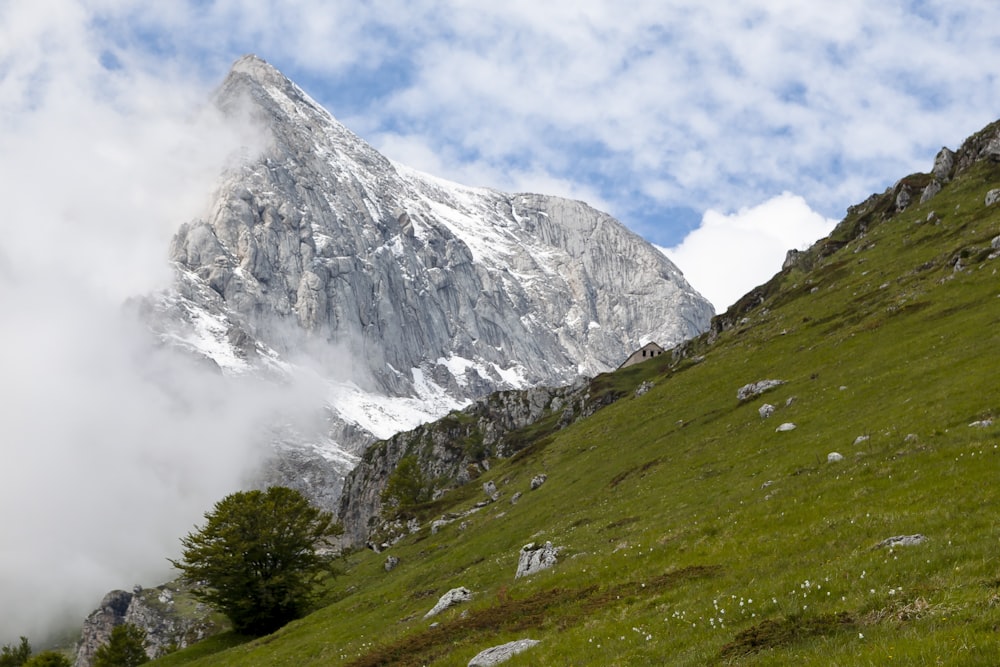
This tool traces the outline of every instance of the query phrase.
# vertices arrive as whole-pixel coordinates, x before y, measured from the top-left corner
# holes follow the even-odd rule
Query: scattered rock
[[[941,191],[942,187],[942,183],[938,180],[934,179],[923,190],[919,201],[922,204],[928,201]]]
[[[796,424],[790,422],[783,423],[776,428],[776,432],[784,432],[791,431],[797,429]]]
[[[649,381],[645,381],[639,385],[635,391],[635,396],[639,397],[643,395],[653,388],[654,384]]]
[[[993,425],[993,420],[990,418],[986,418],[988,419],[974,421],[969,424],[969,427],[978,428],[987,428]]]
[[[432,535],[438,533],[440,529],[446,526],[454,521],[454,519],[440,519],[432,522],[431,527],[431,531]]]
[[[897,195],[895,202],[897,211],[903,211],[911,204],[912,200],[911,194],[907,188],[903,187]]]
[[[875,548],[892,548],[900,546],[913,546],[921,544],[928,538],[921,534],[915,534],[913,535],[906,535],[894,536],[886,539],[877,544]]]
[[[384,564],[384,568],[386,572],[391,572],[399,563],[399,558],[390,554],[387,558]]]
[[[1000,189],[992,189],[988,191],[985,197],[985,206],[991,206],[999,201],[1000,201]]]
[[[738,389],[737,396],[738,400],[742,402],[752,399],[768,391],[785,383],[785,381],[776,379],[767,379],[745,385]]]
[[[760,488],[763,489],[767,488],[773,484],[775,480],[767,480],[762,484]]]
[[[517,503],[523,494],[521,492],[517,492],[515,493],[514,493],[510,500],[510,502],[512,505]]]
[[[844,459],[843,455],[837,452],[830,452],[827,457],[827,462],[838,462]]]
[[[765,403],[759,407],[758,411],[761,419],[766,419],[772,415],[775,410],[775,406]]]
[[[790,407],[797,399],[797,397],[793,395],[788,397],[785,402],[785,407]]]
[[[444,594],[433,608],[425,614],[424,618],[430,618],[457,604],[471,600],[472,596],[472,592],[464,586],[450,590]]]
[[[467,667],[491,667],[507,661],[512,657],[527,650],[540,643],[538,640],[526,639],[521,639],[509,643],[489,648],[481,652],[470,660]]]
[[[531,490],[535,490],[545,483],[547,479],[547,475],[543,474],[538,474],[533,477],[531,481],[530,486]]]
[[[998,235],[991,240],[991,249],[994,250],[1000,250],[1000,235]]]
[[[910,444],[918,442],[919,438],[917,434],[913,433],[909,433],[904,437],[904,442]]]
[[[954,166],[955,153],[946,147],[942,147],[935,158],[932,170],[935,179],[943,181],[949,180]]]
[[[524,576],[528,576],[555,565],[557,561],[557,556],[560,549],[553,546],[551,542],[547,542],[540,546],[533,542],[521,547],[515,579]]]
[[[483,484],[483,490],[487,497],[492,499],[497,493],[497,489],[494,481],[491,480]]]
[[[853,445],[858,446],[870,439],[870,436],[866,434],[867,435],[861,435],[855,438]]]

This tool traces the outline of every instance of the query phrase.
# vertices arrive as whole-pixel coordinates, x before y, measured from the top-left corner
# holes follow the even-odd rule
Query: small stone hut
[[[626,367],[639,363],[660,355],[664,353],[664,349],[655,342],[650,342],[634,352],[619,366],[619,370]]]

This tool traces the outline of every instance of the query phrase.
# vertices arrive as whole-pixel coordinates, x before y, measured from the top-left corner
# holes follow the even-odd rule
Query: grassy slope
[[[1000,347],[1000,259],[986,260],[990,239],[1000,233],[1000,208],[983,209],[984,192],[1000,183],[1000,169],[983,163],[929,201],[877,226],[812,268],[787,274],[773,297],[701,352],[705,361],[671,369],[669,354],[602,380],[631,387],[654,376],[653,390],[621,400],[490,471],[481,481],[495,480],[505,498],[432,536],[426,528],[390,550],[402,563],[389,574],[381,567],[386,556],[363,551],[347,557],[345,573],[330,583],[328,606],[266,638],[232,647],[233,637],[215,639],[156,663],[166,665],[462,665],[483,648],[526,636],[543,642],[506,665],[762,664],[1000,664],[1000,426],[971,428],[970,421],[1000,416],[997,352]],[[555,569],[514,581],[518,548],[540,539],[566,547]],[[437,629],[422,617],[442,593],[461,584],[475,591],[474,601],[441,614]],[[735,400],[738,386],[764,378],[782,378],[788,383],[745,405]],[[886,537],[923,532],[927,543],[891,550],[874,547]],[[478,483],[453,493],[458,511],[481,497]],[[547,472],[549,481],[535,492],[527,489],[533,474]],[[765,401],[779,407],[772,418],[762,421],[756,410]],[[964,251],[966,270],[954,273],[950,262]],[[940,224],[919,224],[931,209],[941,218]],[[775,432],[782,421],[798,424],[794,432]],[[831,450],[845,455],[843,462],[827,463]],[[507,501],[516,490],[525,494],[516,506]]]

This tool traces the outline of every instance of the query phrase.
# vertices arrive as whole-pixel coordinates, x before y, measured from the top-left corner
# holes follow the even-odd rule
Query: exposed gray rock
[[[522,639],[489,648],[479,653],[469,661],[468,667],[491,667],[505,662],[514,656],[527,650],[540,643],[538,640],[526,639]]]
[[[431,524],[431,534],[437,534],[440,530],[440,529],[454,522],[457,519],[451,518],[443,518],[433,521]]]
[[[761,380],[747,384],[739,388],[737,392],[737,399],[742,402],[750,400],[781,385],[785,384],[785,380],[771,379]]]
[[[132,593],[120,590],[112,591],[105,596],[99,607],[85,619],[77,646],[74,667],[91,667],[96,649],[108,641],[114,628],[125,623],[138,627],[146,633],[146,654],[152,658],[162,655],[174,648],[183,648],[221,630],[211,619],[211,610],[199,606],[183,615],[175,607],[174,601],[176,593],[165,586],[147,589],[137,586]]]
[[[524,445],[524,439],[516,437],[517,431],[554,412],[561,413],[560,428],[592,414],[620,397],[607,391],[598,397],[591,396],[587,384],[579,384],[558,388],[538,388],[521,391],[498,392],[473,403],[452,418],[420,426],[412,431],[399,434],[368,449],[357,466],[347,475],[339,513],[348,543],[355,545],[366,544],[373,533],[383,532],[382,511],[382,493],[392,472],[405,456],[415,456],[425,480],[449,480],[449,488],[470,482],[485,466],[486,459],[510,457]],[[462,446],[469,442],[479,443],[475,449]],[[435,496],[444,490],[434,489]],[[375,543],[383,542],[380,536]]]
[[[786,256],[782,264],[782,270],[788,270],[793,268],[798,265],[804,253],[796,249],[791,249],[786,252]]]
[[[645,381],[636,388],[635,392],[635,396],[639,397],[643,395],[653,388],[654,384],[649,381]]]
[[[991,240],[991,249],[995,251],[1000,251],[1000,234]]]
[[[992,189],[986,193],[984,202],[985,206],[991,206],[1000,201],[1000,188],[996,189]]]
[[[398,557],[391,555],[387,557],[387,558],[384,564],[384,568],[386,572],[390,572],[396,568],[400,562]]]
[[[483,490],[487,497],[492,499],[497,493],[497,489],[494,481],[491,480],[483,484]]]
[[[942,147],[935,157],[932,172],[935,179],[944,182],[950,179],[954,168],[955,160],[955,153],[946,147]]]
[[[472,599],[472,593],[467,587],[459,587],[449,591],[440,597],[436,605],[425,614],[424,618],[430,618],[457,604],[468,601]]]
[[[775,410],[775,406],[767,403],[765,403],[759,407],[758,412],[761,419],[766,419],[773,415]]]
[[[986,419],[974,421],[969,424],[969,427],[976,428],[987,428],[993,425],[993,421],[990,417]]]
[[[559,548],[553,547],[552,543],[547,541],[543,546],[535,543],[530,543],[522,547],[519,554],[519,559],[515,579],[533,574],[539,571],[550,568],[556,564]]]
[[[855,438],[854,443],[853,441],[854,446],[858,446],[866,442],[870,439],[870,436],[866,434],[867,435],[861,435]]]
[[[96,650],[110,639],[111,631],[123,622],[134,594],[121,590],[114,590],[105,595],[100,604],[99,608],[93,612],[85,619],[81,637],[77,644],[76,653],[75,667],[90,667]]]
[[[939,193],[943,187],[941,181],[934,179],[923,189],[919,200],[921,204],[925,203]]]
[[[787,423],[783,423],[776,428],[776,432],[786,432],[791,431],[797,429],[796,424],[789,422],[785,422]]]
[[[898,193],[895,201],[896,211],[902,211],[909,207],[912,201],[912,195],[907,187],[903,186]]]
[[[520,499],[522,495],[522,493],[521,492],[517,492],[512,495],[510,502],[512,505],[517,503]]]
[[[921,544],[925,542],[927,538],[921,534],[915,534],[913,535],[906,535],[894,536],[886,539],[877,544],[875,548],[893,548],[901,546],[913,546]]]
[[[538,474],[533,477],[530,483],[531,490],[535,490],[545,483],[547,480],[547,474]]]
[[[838,462],[844,459],[843,455],[837,452],[830,452],[827,457],[827,462]]]

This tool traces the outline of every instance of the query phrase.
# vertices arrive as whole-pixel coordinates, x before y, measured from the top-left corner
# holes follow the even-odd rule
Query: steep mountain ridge
[[[564,406],[523,394],[499,397],[497,402],[544,425],[508,459],[489,458],[476,481],[410,510],[415,529],[380,554],[362,549],[346,556],[343,575],[328,583],[328,605],[266,640],[231,648],[224,642],[164,660],[163,665],[343,664],[348,665],[465,665],[483,649],[519,639],[538,641],[509,665],[546,664],[997,664],[1000,591],[996,561],[1000,400],[992,351],[1000,344],[997,274],[1000,269],[1000,161],[985,147],[1000,142],[1000,124],[976,134],[971,158],[926,199],[922,194],[940,173],[916,174],[849,211],[839,228],[716,321],[711,331],[649,361],[594,379],[590,385],[613,385],[616,401],[562,429],[545,426]],[[434,429],[462,437],[490,421],[456,414],[411,436],[434,444]],[[530,544],[551,543],[549,570],[517,578],[522,556]],[[428,620],[423,617],[436,600],[459,586],[473,592],[471,599]],[[372,464],[405,441],[401,436],[372,448]],[[762,380],[767,393],[755,395],[744,387]]]
[[[493,390],[564,384],[614,367],[634,348],[651,339],[669,346],[705,330],[713,311],[661,253],[609,216],[580,202],[534,194],[514,194],[457,185],[392,163],[348,130],[294,84],[261,59],[249,55],[237,61],[216,94],[216,105],[235,116],[248,114],[271,138],[265,151],[225,173],[207,216],[181,226],[169,251],[179,274],[175,289],[151,300],[152,322],[166,341],[213,360],[226,374],[286,374],[306,365],[328,384],[328,432],[306,436],[305,447],[346,473],[360,447],[443,414]]]

